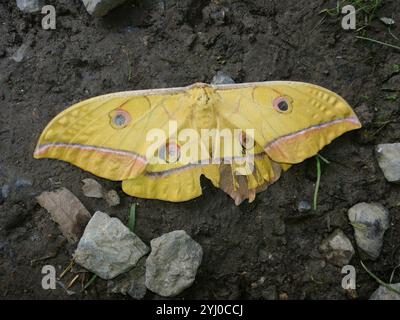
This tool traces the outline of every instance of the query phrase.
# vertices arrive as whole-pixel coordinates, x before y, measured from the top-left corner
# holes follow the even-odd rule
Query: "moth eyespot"
[[[121,129],[125,127],[131,122],[131,118],[130,114],[126,111],[122,110],[115,110],[110,113],[111,125],[113,128],[117,129]]]
[[[292,103],[289,97],[277,97],[273,102],[273,106],[275,110],[281,113],[290,113],[292,110]]]
[[[177,163],[180,157],[180,146],[175,142],[168,142],[160,148],[159,153],[159,157],[168,163]]]
[[[239,134],[239,140],[241,147],[242,145],[243,151],[249,150],[252,150],[254,147],[254,140],[250,135],[246,135],[246,133],[242,131]]]

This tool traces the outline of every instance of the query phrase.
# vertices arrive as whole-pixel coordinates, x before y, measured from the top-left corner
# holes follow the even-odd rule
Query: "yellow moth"
[[[198,83],[187,87],[123,92],[99,96],[77,103],[56,116],[48,125],[41,135],[34,154],[35,158],[54,158],[69,162],[100,177],[122,182],[123,191],[132,196],[177,202],[189,200],[201,195],[200,175],[204,175],[216,186],[228,193],[238,206],[244,199],[254,200],[256,194],[278,179],[281,173],[291,166],[317,154],[319,150],[343,133],[362,127],[356,115],[344,99],[327,89],[307,83],[278,81],[270,82],[217,85]]]

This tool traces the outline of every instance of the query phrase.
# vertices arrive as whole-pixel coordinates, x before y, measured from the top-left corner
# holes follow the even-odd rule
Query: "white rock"
[[[33,13],[41,11],[41,9],[44,5],[44,1],[42,0],[17,0],[17,5],[20,10],[26,13]]]
[[[74,254],[74,258],[77,263],[96,274],[103,279],[112,279],[135,266],[141,257],[148,253],[149,248],[117,218],[111,218],[105,213],[98,211],[94,215],[88,224]]]
[[[381,144],[377,146],[376,151],[379,165],[383,172],[386,179],[390,182],[400,182],[400,143],[394,143],[390,144]]]
[[[341,229],[337,229],[332,233],[321,243],[320,250],[324,253],[327,260],[331,263],[338,266],[343,266],[348,264],[352,258],[355,253],[355,251],[350,240],[348,238]]]
[[[82,0],[89,14],[96,17],[100,17],[105,15],[110,11],[120,5],[127,1],[125,0]]]
[[[369,300],[400,300],[400,294],[393,291],[386,287],[381,285],[378,289],[374,291]],[[400,292],[400,283],[395,283],[397,284],[391,284],[389,285],[397,291]]]
[[[164,297],[171,297],[177,295],[187,288],[191,286],[195,279],[197,271],[202,259],[203,252],[201,246],[196,242],[183,230],[179,230],[165,234],[158,238],[152,240],[151,245],[152,251],[146,261],[146,287],[150,290]]]
[[[348,210],[348,216],[351,223],[354,228],[356,241],[357,245],[366,256],[371,259],[374,260],[378,258],[382,247],[384,234],[390,225],[388,209],[377,203],[358,203]]]

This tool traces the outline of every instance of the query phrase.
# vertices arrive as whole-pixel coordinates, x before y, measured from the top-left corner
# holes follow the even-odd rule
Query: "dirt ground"
[[[41,29],[42,14],[22,14],[13,1],[1,1],[0,7],[0,186],[11,185],[9,196],[0,200],[0,299],[129,299],[123,296],[107,293],[106,282],[98,279],[87,291],[80,293],[80,283],[71,288],[77,293],[70,296],[59,286],[54,290],[43,290],[41,268],[48,264],[55,265],[59,274],[68,264],[75,247],[66,242],[47,212],[36,203],[35,195],[63,186],[75,193],[91,213],[102,210],[127,222],[130,204],[138,202],[136,234],[147,243],[164,233],[178,229],[186,230],[203,247],[204,257],[193,285],[176,299],[272,299],[276,297],[295,299],[366,299],[379,286],[361,267],[358,252],[351,261],[357,271],[357,295],[346,293],[341,286],[341,268],[326,263],[318,248],[322,240],[336,228],[341,228],[356,246],[352,228],[348,223],[347,210],[359,201],[378,202],[390,209],[391,226],[386,234],[380,259],[365,262],[377,276],[387,281],[400,260],[400,186],[388,183],[377,164],[374,149],[376,144],[400,141],[399,102],[392,92],[383,90],[395,75],[394,65],[400,64],[400,50],[356,39],[362,32],[342,30],[339,18],[318,14],[322,9],[335,7],[336,1],[277,0],[229,1],[191,0],[133,1],[115,10],[103,19],[95,19],[88,15],[80,0],[46,1],[56,6],[57,30]],[[315,159],[310,159],[292,168],[251,204],[245,203],[238,207],[225,193],[215,188],[206,180],[202,181],[204,196],[188,202],[176,203],[138,199],[124,195],[119,183],[95,178],[106,187],[118,190],[123,204],[112,209],[103,201],[87,198],[81,193],[82,179],[93,176],[69,164],[53,160],[33,160],[33,151],[40,133],[52,118],[71,104],[90,97],[117,91],[183,86],[196,82],[209,82],[218,70],[226,72],[237,82],[280,80],[294,80],[315,83],[337,92],[353,106],[365,127],[338,138],[320,153],[332,163],[324,165],[317,211],[298,213],[298,201],[312,201],[316,178]],[[370,38],[400,44],[392,35],[399,35],[398,27],[390,30],[376,18],[364,31]],[[400,10],[396,0],[388,0],[377,10],[376,17],[391,17],[400,24]],[[9,59],[24,42],[29,44],[25,59],[19,63]],[[145,299],[158,299],[156,295],[148,291]],[[69,273],[63,280],[67,284],[75,274]],[[393,281],[400,282],[400,273],[396,272]]]

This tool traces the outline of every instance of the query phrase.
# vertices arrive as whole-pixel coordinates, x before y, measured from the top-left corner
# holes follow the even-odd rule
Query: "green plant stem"
[[[129,229],[132,233],[134,230],[136,219],[136,205],[135,203],[131,206],[129,219],[128,226]]]
[[[318,193],[319,189],[321,176],[321,165],[319,156],[316,156],[315,159],[316,159],[317,167],[317,179],[314,193],[313,204],[313,208],[315,212],[317,208],[317,206]]]
[[[359,39],[368,41],[385,46],[390,47],[395,49],[400,50],[400,47],[398,46],[387,43],[377,40],[366,37],[358,36],[355,37],[358,39]]]
[[[330,161],[321,155],[319,154],[317,154],[317,158],[318,157],[324,162],[327,164],[330,164]]]
[[[94,273],[90,280],[86,283],[83,289],[83,291],[87,289],[97,278],[97,275],[95,274]]]
[[[385,287],[389,290],[400,295],[400,291],[397,290],[390,285],[391,284],[386,283],[380,279],[370,271],[367,268],[361,260],[360,262],[362,266],[369,275],[381,285]]]

